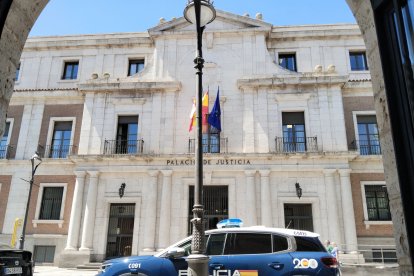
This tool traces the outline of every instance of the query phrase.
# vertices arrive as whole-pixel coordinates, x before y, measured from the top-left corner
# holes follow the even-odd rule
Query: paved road
[[[93,276],[97,274],[98,270],[84,270],[70,269],[66,269],[50,266],[36,266],[34,272],[34,276]]]
[[[99,270],[84,270],[70,269],[66,269],[50,266],[36,266],[34,276],[95,276]],[[377,270],[368,268],[360,267],[352,267],[343,269],[343,276],[379,276],[377,275],[386,276],[398,276],[398,269],[393,269],[387,270],[381,269]]]

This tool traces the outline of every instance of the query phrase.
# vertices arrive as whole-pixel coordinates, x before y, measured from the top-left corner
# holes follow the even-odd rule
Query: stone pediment
[[[216,17],[214,21],[208,25],[208,31],[214,31],[218,32],[223,31],[233,31],[259,31],[270,32],[272,28],[272,24],[267,23],[261,20],[235,14],[218,10],[216,10]],[[156,35],[170,33],[193,32],[195,28],[194,25],[187,22],[184,17],[180,17],[180,18],[165,22],[159,25],[148,30],[148,31],[151,36]]]

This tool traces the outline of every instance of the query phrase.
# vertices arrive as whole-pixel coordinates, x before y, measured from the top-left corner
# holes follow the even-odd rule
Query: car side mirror
[[[182,248],[177,247],[173,247],[168,250],[166,256],[168,258],[180,258],[184,256],[185,256],[185,250]]]

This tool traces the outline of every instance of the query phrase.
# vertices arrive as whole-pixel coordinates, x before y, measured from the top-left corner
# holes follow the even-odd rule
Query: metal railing
[[[0,159],[11,159],[14,155],[15,150],[15,146],[13,145],[7,145],[3,146],[0,146]]]
[[[142,154],[143,152],[144,141],[145,140],[142,139],[138,140],[105,140],[104,145],[104,150],[103,154],[106,155],[112,155],[117,154],[115,155],[130,154]]]
[[[375,263],[390,264],[394,264],[398,262],[398,259],[396,253],[396,245],[376,245],[358,244],[358,250],[355,252],[359,254],[349,254],[353,257],[348,260],[359,263],[359,264],[364,263]],[[347,262],[346,254],[342,253],[347,251],[347,246],[343,244],[339,246],[339,258],[338,256],[339,261],[344,263]],[[356,258],[354,261],[352,258]]]
[[[44,158],[61,159],[67,158],[68,155],[72,155],[76,153],[76,150],[77,146],[73,145],[48,145],[44,147],[45,146],[38,145],[38,150],[40,157]]]
[[[359,149],[360,155],[380,155],[382,154],[379,140],[353,140],[349,146],[349,149],[352,150],[358,151]]]
[[[281,137],[277,137],[275,138],[275,142],[276,148],[275,149],[276,153],[280,153],[301,152],[318,152],[318,147],[317,138],[316,136],[314,137],[308,137],[300,138],[298,137],[294,139]]]
[[[228,138],[220,138],[212,136],[208,137],[203,137],[202,141],[203,149],[203,153],[228,153]],[[188,146],[188,153],[195,153],[195,151],[196,139],[190,138],[189,137]]]

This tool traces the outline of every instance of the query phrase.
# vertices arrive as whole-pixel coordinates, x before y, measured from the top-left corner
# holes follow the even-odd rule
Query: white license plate
[[[5,275],[20,274],[22,273],[22,267],[8,267],[10,268],[6,268],[5,267],[4,272]]]

